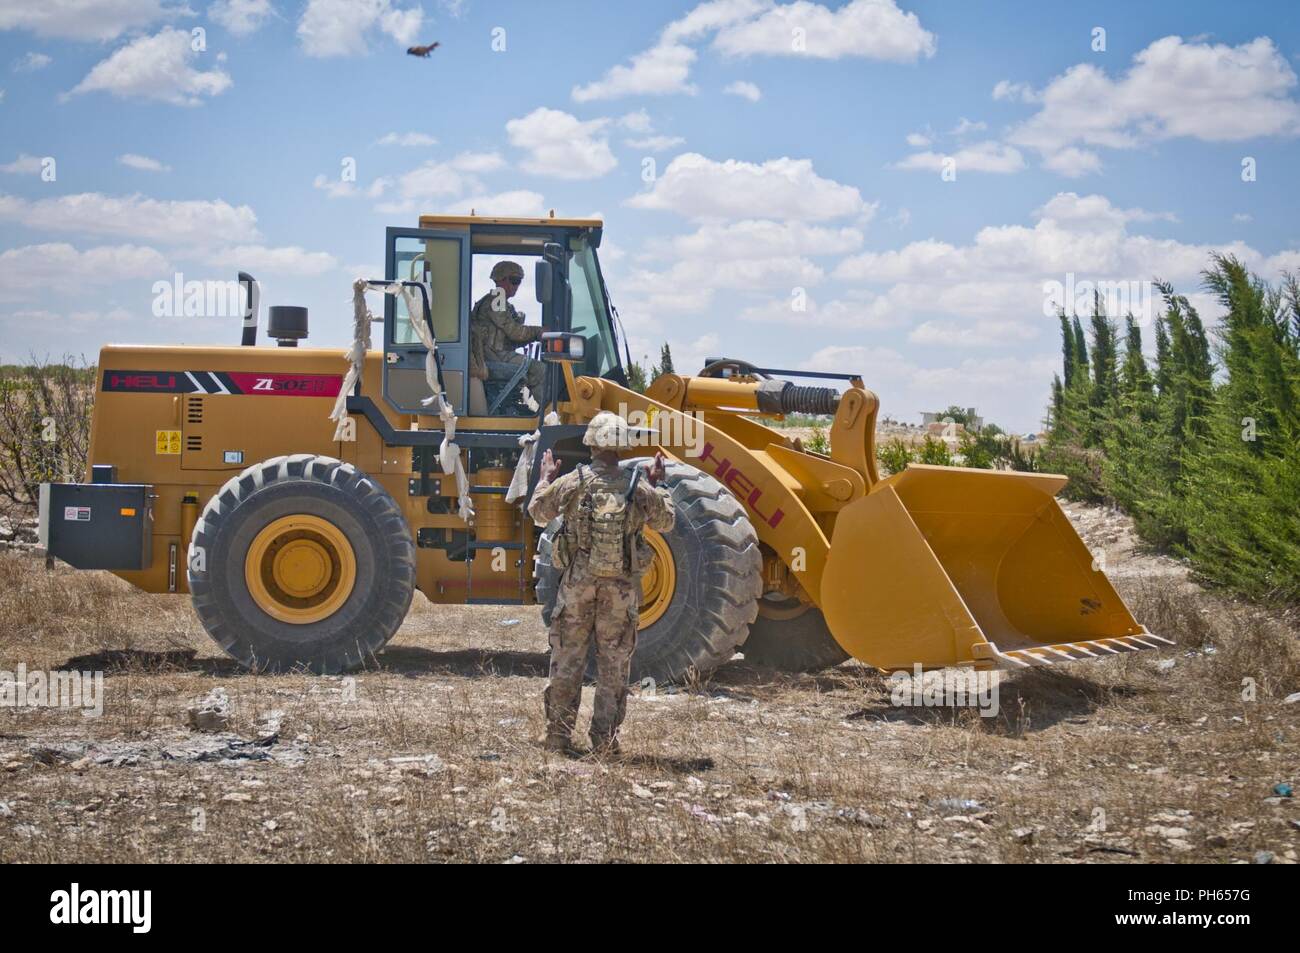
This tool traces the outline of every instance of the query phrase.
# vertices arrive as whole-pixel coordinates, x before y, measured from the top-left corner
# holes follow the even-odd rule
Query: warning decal
[[[181,455],[181,430],[156,430],[155,454],[176,455]]]
[[[91,517],[91,507],[68,506],[64,508],[64,517],[65,521],[90,521]]]

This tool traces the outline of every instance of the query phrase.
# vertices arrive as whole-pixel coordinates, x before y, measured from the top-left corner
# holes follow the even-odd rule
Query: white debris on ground
[[[197,731],[214,733],[228,731],[230,727],[230,701],[224,688],[217,687],[185,710],[185,722],[187,726]]]

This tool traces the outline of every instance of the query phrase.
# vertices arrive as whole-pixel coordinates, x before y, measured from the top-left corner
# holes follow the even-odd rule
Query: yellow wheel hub
[[[297,514],[276,519],[261,530],[250,545],[245,560],[245,578],[250,594],[261,609],[277,620],[295,624],[308,624],[327,618],[340,608],[352,592],[356,578],[356,559],[352,546],[342,532],[330,522],[317,516]]]
[[[643,536],[653,551],[654,558],[651,564],[644,572],[641,579],[642,595],[639,613],[639,628],[646,628],[661,618],[674,597],[676,582],[676,570],[671,550],[667,542],[659,532],[646,529]]]

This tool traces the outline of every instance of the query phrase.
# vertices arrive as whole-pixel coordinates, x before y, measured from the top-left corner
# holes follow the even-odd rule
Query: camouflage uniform
[[[524,325],[524,315],[513,307],[501,289],[495,288],[476,302],[470,315],[470,376],[485,381],[489,376],[489,362],[514,365],[510,372],[528,358],[514,349],[540,339],[543,332],[541,327]],[[540,389],[544,375],[544,365],[539,361],[532,361],[523,380],[534,394]]]
[[[595,577],[589,570],[590,551],[574,548],[561,580],[550,627],[550,682],[544,697],[549,737],[569,738],[576,722],[583,676],[593,635],[596,649],[597,677],[590,733],[593,746],[599,749],[616,745],[616,734],[625,714],[630,665],[636,642],[640,597],[640,575],[626,559],[635,547],[642,527],[668,533],[674,525],[675,511],[667,489],[651,486],[644,478],[638,482],[635,498],[628,503],[624,574],[616,577]],[[597,461],[580,467],[551,483],[540,482],[529,506],[529,515],[541,525],[564,513],[573,514],[596,480],[620,487],[625,497],[630,481],[629,471]],[[639,554],[644,568],[645,552]]]

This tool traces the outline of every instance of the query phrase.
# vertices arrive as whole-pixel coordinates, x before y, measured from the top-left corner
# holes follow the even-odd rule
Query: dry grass
[[[539,748],[546,637],[536,609],[418,605],[375,669],[346,679],[242,674],[216,653],[182,599],[140,594],[107,574],[45,569],[36,559],[0,557],[0,668],[104,668],[107,699],[103,718],[50,710],[0,710],[0,861],[722,861],[899,861],[1164,862],[1249,860],[1259,851],[1294,860],[1299,836],[1297,801],[1267,802],[1274,783],[1296,780],[1299,705],[1280,701],[1300,688],[1300,658],[1293,621],[1214,601],[1177,577],[1118,573],[1127,600],[1150,628],[1179,639],[1179,649],[1014,676],[1003,683],[999,717],[892,707],[886,680],[854,662],[817,676],[772,676],[735,661],[690,691],[632,697],[622,763],[605,764],[550,755]],[[182,726],[185,706],[219,685],[232,698],[233,733],[203,736]],[[1242,678],[1254,679],[1255,701],[1242,700]]]

